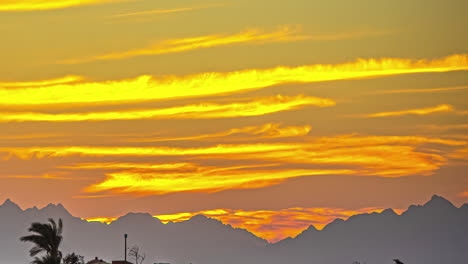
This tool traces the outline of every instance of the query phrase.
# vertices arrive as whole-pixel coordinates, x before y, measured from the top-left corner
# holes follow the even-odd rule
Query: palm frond
[[[35,244],[30,250],[30,256],[35,257],[32,263],[37,264],[60,264],[62,256],[62,254],[59,248],[63,238],[62,236],[63,224],[61,219],[59,219],[58,224],[51,218],[47,220],[50,223],[40,223],[36,222],[32,223],[28,231],[34,233],[31,235],[20,237],[20,241],[27,242],[31,242]],[[46,255],[39,258],[34,256],[38,255],[37,254],[45,252]]]

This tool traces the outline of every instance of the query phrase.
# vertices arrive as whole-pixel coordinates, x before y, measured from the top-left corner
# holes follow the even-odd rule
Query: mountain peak
[[[389,208],[381,212],[381,215],[397,215],[393,209]]]
[[[455,208],[455,207],[451,202],[446,199],[442,197],[437,195],[433,195],[430,201],[428,201],[425,205],[424,203],[424,207],[431,207],[444,208]]]
[[[192,224],[218,224],[225,225],[220,221],[216,219],[205,216],[207,215],[200,214],[196,214],[198,215],[193,216],[188,220],[181,223]],[[226,225],[229,226],[231,225]],[[231,227],[232,229],[232,226]]]
[[[217,220],[210,218],[202,214],[197,214],[189,219],[188,222],[193,223],[203,223],[214,222],[213,220],[217,221]]]
[[[66,215],[70,215],[70,214],[66,208],[60,203],[56,204],[51,203],[49,204],[40,210],[41,211],[45,212],[48,214],[57,214],[61,215],[62,214]]]
[[[120,217],[115,221],[111,223],[115,224],[125,222],[130,222],[142,224],[147,223],[163,223],[157,218],[152,216],[151,214],[147,213],[138,213],[130,212],[123,216]]]
[[[8,200],[7,198],[1,206],[0,204],[0,208],[12,208],[12,209],[21,211],[21,209],[17,204],[13,202],[8,198]]]
[[[190,220],[197,221],[205,221],[209,219],[208,217],[202,214],[198,214],[190,218]]]

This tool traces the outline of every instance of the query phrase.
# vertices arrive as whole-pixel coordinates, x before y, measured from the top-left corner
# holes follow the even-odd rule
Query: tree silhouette
[[[143,263],[143,262],[145,258],[145,254],[140,252],[140,248],[137,246],[133,246],[130,250],[128,254],[129,256],[134,258],[135,260],[135,264],[139,264]]]
[[[40,223],[36,222],[32,223],[28,231],[36,234],[21,237],[19,241],[27,242],[31,242],[35,244],[29,251],[31,257],[35,257],[31,263],[32,264],[61,264],[62,252],[58,249],[62,241],[62,228],[63,226],[61,218],[58,222],[58,225],[53,219],[49,218],[48,221],[50,223]],[[36,257],[40,253],[45,253],[45,255],[41,257]]]
[[[67,255],[63,258],[63,264],[84,264],[84,257],[76,254],[75,253],[71,253]]]

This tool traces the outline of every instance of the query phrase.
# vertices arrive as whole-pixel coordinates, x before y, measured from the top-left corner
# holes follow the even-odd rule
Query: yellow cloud
[[[38,158],[44,158],[49,156],[54,157],[59,157],[79,155],[88,156],[138,156],[142,157],[147,156],[181,156],[215,154],[236,154],[285,150],[296,147],[296,144],[284,143],[274,143],[264,144],[260,143],[258,144],[248,144],[226,145],[222,144],[210,147],[200,148],[184,148],[162,147],[102,147],[80,146],[54,147],[42,147],[20,148],[9,148],[1,147],[0,151],[8,152],[24,159],[28,159],[34,156]]]
[[[250,29],[240,33],[232,35],[210,35],[188,38],[166,40],[159,42],[147,47],[122,52],[112,53],[86,58],[68,60],[61,62],[65,64],[74,64],[100,60],[116,60],[140,56],[151,55],[156,55],[172,53],[176,53],[199,49],[228,45],[245,43],[254,44],[274,42],[296,41],[307,38],[297,34],[298,30],[286,26],[272,32],[266,32],[256,29]]]
[[[417,109],[412,109],[400,111],[387,112],[383,112],[372,114],[367,115],[367,117],[375,118],[378,117],[402,116],[405,115],[426,115],[435,113],[446,112],[454,112],[454,108],[450,105],[444,104],[443,105],[439,105],[434,107],[423,108]]]
[[[193,105],[180,106],[158,109],[130,110],[124,110],[104,112],[71,113],[55,114],[31,112],[16,112],[2,113],[0,116],[0,122],[48,121],[53,122],[97,121],[116,120],[158,119],[206,119],[257,116],[279,112],[298,109],[312,105],[322,107],[328,107],[336,104],[333,100],[315,97],[305,96],[301,95],[292,97],[277,95],[279,96],[258,98],[252,101],[226,104],[204,103]]]
[[[22,134],[17,134],[15,135],[0,135],[0,140],[19,140],[38,139],[46,139],[53,138],[64,137],[67,135],[63,134]]]
[[[58,78],[52,79],[33,81],[23,82],[0,82],[0,87],[3,88],[12,88],[31,87],[41,87],[54,85],[61,84],[72,83],[80,81],[82,81],[84,78],[80,76],[70,75],[62,77]]]
[[[0,178],[4,178],[21,179],[36,179],[41,180],[39,179],[52,180],[68,180],[72,178],[63,177],[49,174],[44,174],[42,175],[0,175]]]
[[[75,6],[84,5],[105,3],[121,1],[124,0],[2,0],[0,3],[0,11],[24,11],[45,10],[66,8]]]
[[[342,165],[355,167],[360,165],[362,174],[372,174],[386,176],[399,176],[411,174],[427,174],[437,169],[445,160],[441,155],[428,153],[418,152],[413,145],[426,144],[441,144],[449,146],[461,146],[466,145],[465,141],[435,139],[420,137],[364,137],[355,136],[351,137],[321,138],[299,143],[269,143],[218,145],[210,147],[196,148],[150,147],[91,147],[81,146],[59,147],[9,148],[0,148],[1,152],[6,152],[24,159],[35,157],[39,158],[69,156],[75,155],[92,156],[163,156],[174,157],[179,156],[203,159],[212,157],[229,160],[251,160],[290,164],[298,163],[315,165],[322,164]]]
[[[175,163],[161,164],[139,163],[82,163],[80,164],[76,164],[72,166],[62,166],[59,168],[82,169],[144,169],[156,171],[156,170],[160,171],[173,170],[183,170],[192,169],[196,168],[196,164],[190,163]]]
[[[256,160],[289,164],[322,165],[340,165],[352,168],[359,167],[359,175],[377,175],[387,177],[398,177],[417,174],[424,175],[432,174],[436,170],[445,162],[445,158],[437,154],[433,154],[416,151],[415,147],[403,146],[382,145],[381,146],[343,147],[344,148],[329,149],[325,148],[321,149],[316,146],[306,146],[302,148],[267,152],[253,153],[245,153],[241,155],[236,155],[218,154],[216,157],[226,159],[235,159]],[[202,158],[214,158],[214,154],[207,154]]]
[[[348,168],[358,169],[360,175],[377,175],[385,177],[398,177],[408,175],[429,175],[439,168],[446,160],[440,153],[436,154],[417,151],[415,146],[423,144],[438,144],[455,147],[468,145],[466,141],[438,139],[432,138],[408,136],[371,136],[367,137],[359,136],[339,136],[314,139],[305,144],[299,144],[284,149],[247,153],[242,153],[242,155],[231,155],[223,153],[202,155],[201,158],[210,158],[216,156],[217,158],[230,159],[256,160],[289,164],[324,165],[334,165],[345,166]]]
[[[450,158],[462,160],[468,160],[468,148],[462,148],[464,149],[460,149],[451,154],[450,153]]]
[[[468,124],[450,124],[446,125],[422,125],[419,127],[426,129],[434,130],[438,131],[457,130],[463,130],[468,129]]]
[[[208,139],[213,138],[226,137],[231,135],[240,134],[248,134],[252,135],[259,136],[259,138],[278,138],[289,137],[304,136],[308,134],[312,128],[309,126],[293,126],[281,127],[281,124],[275,123],[268,123],[261,126],[252,126],[240,128],[234,128],[223,132],[217,133],[183,137],[169,137],[147,138],[131,140],[129,141],[138,142],[152,142],[171,141],[194,140]]]
[[[74,196],[71,198],[82,199],[87,199],[104,198],[113,197],[117,195],[108,194],[104,194],[106,195],[80,195]],[[109,223],[117,219],[114,218],[97,218],[89,221],[97,221],[107,223]]]
[[[149,10],[134,12],[125,13],[114,15],[113,17],[117,18],[128,17],[141,16],[159,14],[166,14],[184,12],[197,10],[209,8],[214,7],[218,7],[222,5],[217,4],[219,5],[208,5],[192,7],[175,8],[169,9],[161,9]]]
[[[380,91],[372,92],[375,94],[391,94],[410,93],[423,93],[442,92],[458,90],[461,90],[468,89],[468,86],[458,86],[456,87],[447,87],[439,88],[419,89],[408,89],[396,90],[384,91]]]
[[[178,192],[214,192],[231,189],[249,189],[265,187],[277,184],[287,179],[296,177],[316,175],[345,174],[351,174],[355,172],[348,169],[286,169],[264,170],[246,170],[234,168],[227,168],[217,169],[200,167],[192,172],[166,172],[160,173],[156,171],[124,171],[106,174],[106,179],[100,183],[94,184],[85,188],[86,192],[94,193],[105,191],[111,191],[117,193],[144,195],[164,194]]]
[[[291,178],[315,175],[333,175],[340,174],[367,175],[387,177],[400,177],[410,175],[430,175],[447,161],[442,153],[423,152],[417,149],[417,145],[440,144],[450,147],[466,146],[466,141],[449,140],[420,137],[378,137],[340,136],[342,137],[310,139],[299,143],[267,143],[218,145],[209,147],[191,148],[157,147],[91,147],[83,146],[16,148],[0,148],[0,152],[6,152],[24,159],[73,156],[130,157],[164,157],[178,160],[174,163],[159,164],[139,163],[92,163],[78,164],[60,168],[79,169],[94,169],[111,170],[103,181],[87,187],[86,191],[91,193],[108,192],[122,194],[147,195],[180,192],[212,192],[230,189],[246,189],[270,186]],[[217,160],[236,164],[248,160],[252,165],[218,166],[206,166],[202,164],[193,164],[194,159],[202,163],[211,160]],[[297,169],[297,164],[301,164],[301,169]]]
[[[349,135],[330,137],[322,137],[316,140],[319,143],[334,147],[352,146],[369,145],[397,144],[413,145],[424,144],[438,144],[450,146],[463,146],[468,144],[468,142],[460,140],[456,140],[436,138],[427,137],[419,136],[360,136],[352,134],[353,135]]]
[[[355,62],[333,65],[312,65],[296,67],[280,67],[269,69],[253,69],[224,73],[219,72],[205,73],[182,77],[168,77],[160,79],[156,79],[149,76],[141,76],[134,79],[115,81],[93,82],[54,85],[46,87],[27,87],[13,90],[0,87],[0,105],[4,107],[9,106],[38,106],[63,105],[69,107],[70,105],[113,104],[149,101],[168,100],[229,94],[264,88],[276,85],[291,83],[308,83],[383,76],[425,72],[440,72],[464,70],[468,70],[468,55],[455,55],[440,59],[431,61],[422,60],[416,61],[405,59],[360,59]]]
[[[442,152],[432,153],[425,147],[426,152],[418,150],[418,145],[436,144],[452,147],[466,147],[467,141],[411,136],[367,136],[348,135],[336,137],[308,138],[299,143],[268,143],[217,145],[209,147],[191,148],[157,147],[89,147],[85,146],[18,148],[0,148],[0,152],[6,152],[24,159],[73,156],[128,157],[163,157],[171,162],[159,164],[123,162],[103,163],[84,163],[59,167],[63,169],[81,170],[86,169],[105,170],[105,179],[86,187],[83,191],[91,193],[91,197],[83,196],[78,198],[91,198],[97,195],[150,195],[183,192],[214,192],[232,189],[245,189],[260,188],[278,184],[290,178],[318,175],[365,175],[388,177],[399,177],[411,175],[430,175],[447,161]],[[202,164],[210,160],[217,160],[224,164],[235,164],[233,165],[208,166]],[[244,160],[249,160],[251,165],[245,165]],[[201,163],[193,163],[194,159]],[[299,163],[302,169],[297,169]]]

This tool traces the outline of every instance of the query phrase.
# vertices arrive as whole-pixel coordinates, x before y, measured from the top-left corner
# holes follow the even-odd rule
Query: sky
[[[295,236],[312,224],[319,229],[336,218],[393,208],[400,212],[412,204],[422,204],[434,194],[442,195],[458,206],[468,201],[468,33],[466,27],[467,1],[457,0],[372,1],[368,0],[347,1],[187,0],[172,1],[154,0],[3,0],[0,7],[0,200],[10,198],[24,208],[61,202],[73,215],[89,220],[108,222],[129,212],[148,212],[164,221],[184,221],[197,214],[204,214],[236,227],[244,228],[271,242]]]

